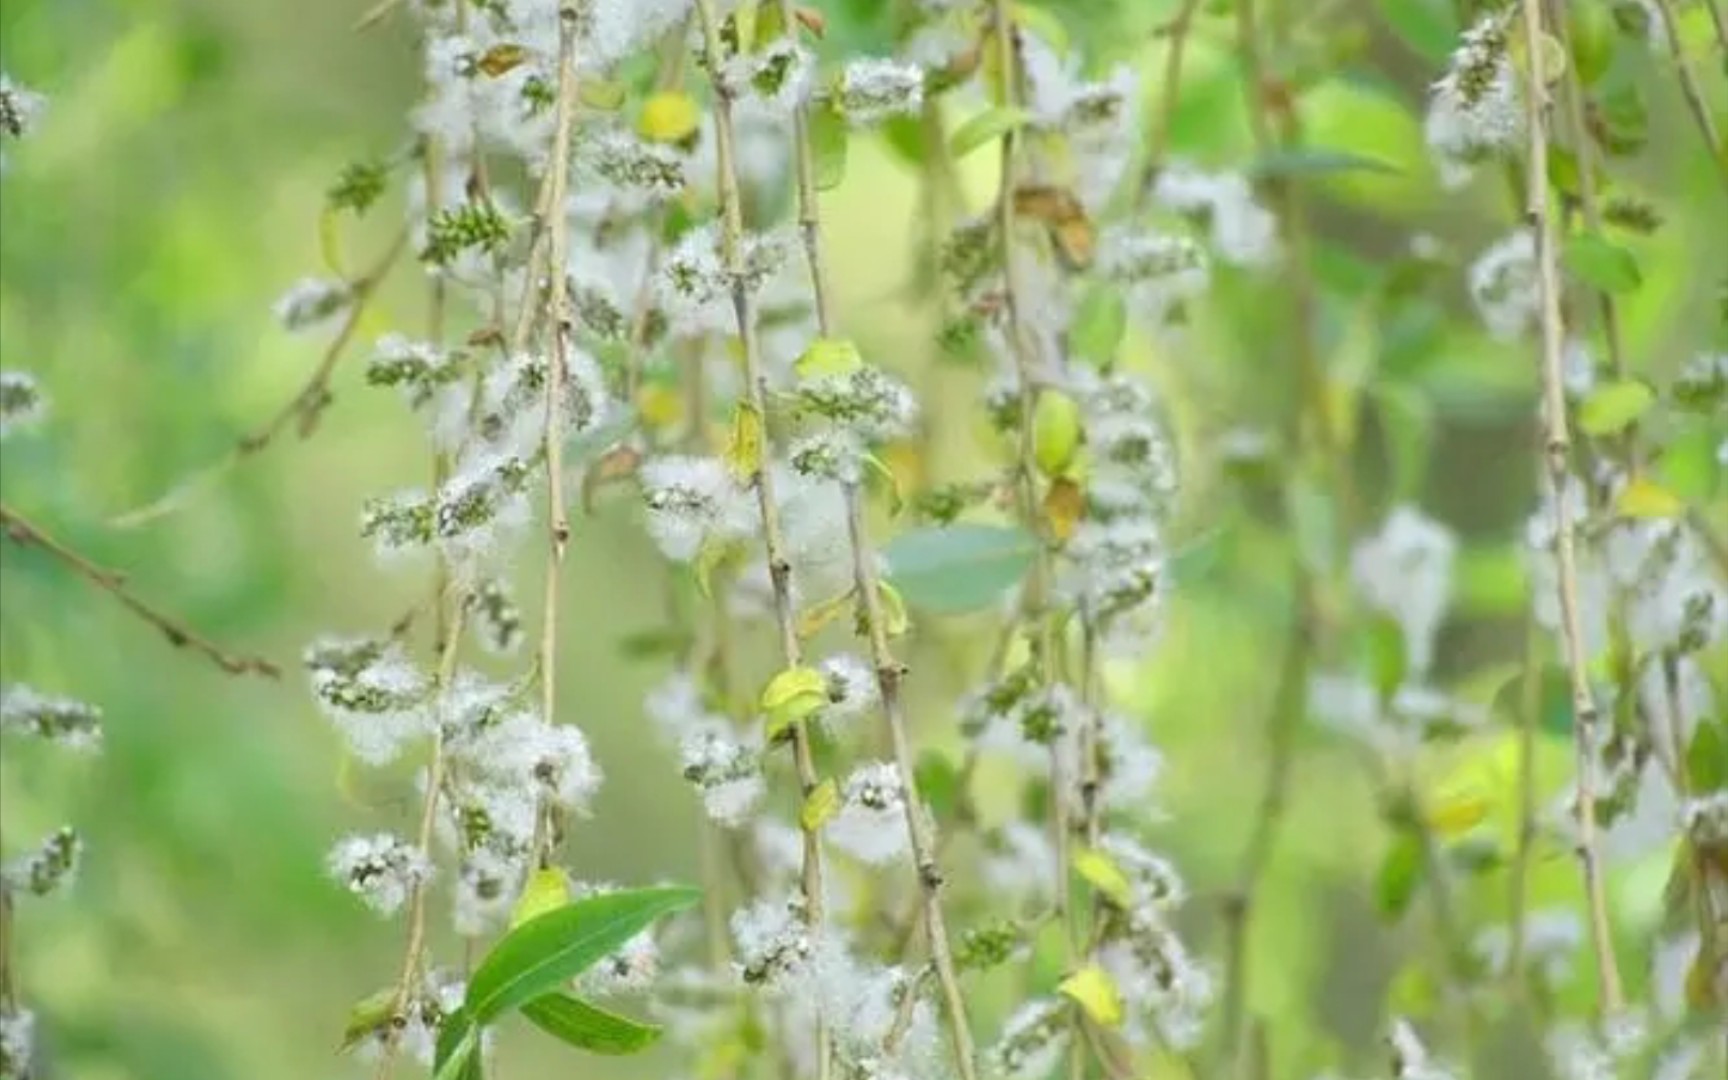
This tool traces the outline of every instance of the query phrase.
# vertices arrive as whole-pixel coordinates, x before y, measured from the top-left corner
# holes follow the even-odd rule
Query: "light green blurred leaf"
[[[1655,394],[1649,385],[1634,378],[1605,383],[1592,390],[1580,406],[1578,420],[1581,430],[1590,435],[1599,437],[1616,434],[1639,420],[1655,401]]]
[[[1563,262],[1568,272],[1582,282],[1608,294],[1626,294],[1634,291],[1641,285],[1643,278],[1636,259],[1630,252],[1596,233],[1586,232],[1568,238],[1563,253]]]
[[[984,609],[1000,601],[1007,591],[1020,581],[1035,558],[1038,543],[1029,533],[1018,527],[968,523],[919,529],[898,535],[885,549],[889,577],[911,606],[942,614],[959,614]]]
[[[1024,125],[1031,119],[1031,114],[1025,109],[1008,106],[994,106],[969,119],[957,129],[951,139],[950,152],[953,157],[958,159],[983,146],[1006,135]]]

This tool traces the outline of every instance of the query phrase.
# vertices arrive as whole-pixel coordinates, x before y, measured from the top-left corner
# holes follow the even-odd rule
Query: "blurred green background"
[[[319,271],[317,221],[325,189],[345,162],[396,150],[417,88],[412,42],[402,20],[356,35],[354,1],[8,0],[0,15],[3,69],[51,98],[38,134],[11,148],[0,190],[0,364],[37,373],[52,402],[47,423],[4,444],[4,498],[218,640],[281,661],[284,680],[231,679],[165,641],[36,551],[5,549],[0,677],[98,703],[107,713],[107,752],[89,761],[9,742],[0,770],[8,851],[66,820],[85,830],[89,858],[69,895],[21,911],[20,970],[65,1076],[79,1080],[288,1080],[349,1074],[334,1052],[347,1005],[391,978],[401,942],[320,874],[326,846],[346,830],[409,820],[402,785],[387,776],[358,782],[367,809],[344,799],[336,740],[308,697],[296,658],[312,636],[386,627],[423,591],[420,575],[378,569],[356,529],[361,500],[423,476],[423,444],[393,396],[365,390],[351,361],[314,439],[284,439],[173,515],[132,531],[103,524],[217,459],[299,388],[322,344],[278,329],[269,305],[298,276]],[[1463,263],[1511,224],[1503,190],[1490,184],[1443,197],[1421,150],[1419,103],[1454,34],[1450,4],[1390,1],[1317,7],[1317,20],[1361,31],[1303,102],[1311,142],[1381,156],[1404,172],[1337,178],[1318,189],[1323,353],[1411,389],[1432,421],[1409,493],[1464,534],[1458,609],[1442,643],[1443,680],[1518,658],[1523,582],[1513,546],[1532,503],[1532,382],[1527,351],[1489,342],[1474,326],[1456,278],[1394,318],[1377,305],[1376,284],[1415,230],[1436,233]],[[1228,526],[1207,571],[1177,601],[1161,651],[1120,683],[1170,759],[1158,835],[1204,893],[1229,881],[1250,824],[1264,762],[1262,730],[1284,624],[1286,540],[1225,497],[1209,440],[1240,422],[1274,426],[1289,400],[1280,283],[1227,274],[1181,356],[1134,346],[1174,402],[1188,451],[1193,534]],[[1376,917],[1371,882],[1385,843],[1370,790],[1348,748],[1305,731],[1288,820],[1255,923],[1253,1005],[1275,1021],[1278,1057],[1295,1077],[1329,1062],[1369,1068],[1387,986],[1426,933],[1420,913],[1391,928]],[[569,849],[582,876],[630,882],[697,875],[693,802],[639,715],[654,666],[619,661],[618,641],[657,624],[659,579],[628,500],[609,500],[580,524],[569,568],[563,710],[588,731],[610,782]],[[1638,243],[1649,281],[1628,306],[1629,339],[1640,370],[1665,372],[1703,346],[1726,259],[1720,201],[1669,83],[1652,95],[1652,149],[1630,177],[1683,224]],[[931,312],[907,299],[918,177],[875,144],[855,149],[848,181],[827,200],[842,320],[870,351],[909,371],[936,366]],[[1237,74],[1224,30],[1196,38],[1174,151],[1223,165],[1249,156]],[[1163,60],[1149,33],[1173,3],[1050,3],[1077,36],[1152,72]],[[1391,439],[1367,407],[1356,462],[1376,515],[1391,499]],[[511,1076],[659,1075],[663,1062],[574,1062],[528,1049]],[[360,337],[419,324],[412,273],[397,275]],[[932,411],[958,429],[950,451],[967,454],[968,375],[943,373]],[[919,686],[920,723],[944,739],[959,681],[939,673]],[[363,263],[388,226],[371,220],[346,240],[352,262]],[[1189,918],[1197,947],[1216,956],[1217,922],[1202,905]],[[832,17],[867,37],[872,4],[849,0]],[[983,153],[968,162],[976,209],[994,181]],[[1617,878],[1626,898],[1648,897],[1648,873]],[[1542,892],[1569,899],[1571,873],[1561,866]]]

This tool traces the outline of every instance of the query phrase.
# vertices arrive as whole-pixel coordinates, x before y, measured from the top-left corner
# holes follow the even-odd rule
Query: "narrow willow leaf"
[[[802,639],[809,639],[819,633],[837,618],[852,601],[857,592],[855,587],[836,596],[807,608],[799,616],[796,627],[797,635]]]
[[[806,666],[796,666],[781,670],[772,678],[762,692],[759,705],[767,720],[766,736],[772,742],[828,703],[827,679],[819,670]]]
[[[1258,159],[1250,168],[1250,174],[1257,178],[1317,176],[1351,172],[1367,172],[1385,174],[1396,174],[1402,171],[1392,163],[1348,150],[1322,147],[1297,147],[1268,154]]]
[[[1580,407],[1578,420],[1581,430],[1590,435],[1600,437],[1619,433],[1635,422],[1655,403],[1655,392],[1646,384],[1633,378],[1603,384],[1590,392]]]
[[[1132,886],[1126,874],[1108,853],[1092,848],[1080,848],[1074,853],[1073,862],[1076,871],[1103,896],[1118,908],[1126,911],[1133,907]]]
[[[482,1080],[481,1056],[478,1052],[480,1028],[465,1007],[445,1018],[441,1026],[435,1048],[434,1067],[434,1080]]]
[[[1728,721],[1718,720],[1701,722],[1693,735],[1687,754],[1686,762],[1689,784],[1692,791],[1701,793],[1728,790]]]
[[[837,188],[843,182],[847,169],[849,132],[844,116],[830,103],[810,110],[809,119],[809,130],[815,186],[820,192]]]
[[[1615,511],[1620,517],[1640,519],[1658,519],[1675,518],[1683,515],[1685,511],[1684,503],[1680,498],[1660,484],[1646,477],[1640,477],[1627,483],[1615,500]]]
[[[1583,233],[1568,239],[1562,259],[1568,272],[1581,281],[1605,293],[1621,294],[1633,292],[1642,284],[1642,275],[1636,260],[1630,252],[1606,239],[1598,233]]]
[[[959,158],[1025,125],[1031,118],[1031,114],[1022,108],[1007,106],[995,106],[969,119],[956,130],[950,142],[950,151],[953,157]]]
[[[466,992],[465,1010],[480,1024],[488,1023],[512,1009],[552,991],[605,957],[660,917],[691,905],[701,896],[697,890],[681,887],[662,887],[614,892],[581,900],[539,916],[515,928],[497,943],[475,970]]]
[[[1090,964],[1064,979],[1058,986],[1059,992],[1075,1001],[1094,1022],[1103,1027],[1114,1028],[1122,1023],[1124,1012],[1122,997],[1113,977],[1098,964]]]
[[[555,993],[532,1000],[521,1007],[522,1015],[540,1029],[574,1047],[596,1054],[619,1056],[637,1053],[651,1045],[660,1037],[662,1030],[658,1025],[645,1024],[616,1014],[564,993]]]
[[[1022,528],[974,523],[963,523],[949,526],[912,530],[897,537],[884,549],[890,580],[912,607],[943,614],[959,614],[987,608],[999,602],[1011,587],[1019,582],[1034,559],[1037,548],[1035,539]]]
[[[733,477],[741,484],[754,480],[761,470],[763,458],[764,428],[762,417],[751,402],[740,400],[735,407],[730,440],[723,457]]]
[[[800,824],[806,832],[817,832],[840,809],[841,797],[837,783],[833,777],[827,777],[811,792],[802,805],[799,816]]]
[[[346,1052],[381,1028],[389,1022],[396,995],[395,987],[386,987],[357,1002],[350,1010],[344,1029],[340,1050]]]
[[[513,910],[510,924],[512,928],[519,926],[535,917],[563,906],[570,901],[569,882],[564,870],[554,867],[545,867],[537,870],[530,876]]]
[[[1425,871],[1421,839],[1412,829],[1401,829],[1395,837],[1392,845],[1383,858],[1377,875],[1376,894],[1377,907],[1391,921],[1397,921],[1407,910]]]

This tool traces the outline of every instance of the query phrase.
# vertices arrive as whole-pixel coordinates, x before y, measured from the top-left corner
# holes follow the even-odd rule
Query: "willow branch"
[[[261,657],[230,653],[192,629],[185,623],[137,597],[129,588],[125,574],[97,564],[49,534],[11,507],[0,502],[0,528],[14,543],[40,548],[89,582],[111,595],[127,609],[163,634],[173,646],[188,649],[203,656],[227,673],[235,675],[256,674],[277,678],[281,673],[278,665]]]
[[[409,233],[405,227],[398,232],[382,256],[368,270],[350,284],[350,299],[342,321],[319,361],[299,390],[265,423],[239,439],[225,457],[186,478],[159,498],[113,517],[109,524],[124,528],[138,527],[178,510],[195,491],[215,481],[276,441],[293,424],[302,438],[310,437],[331,400],[330,384],[377,289],[406,246]]]
[[[747,406],[766,422],[768,389],[759,350],[754,299],[745,275],[744,231],[732,109],[735,90],[724,75],[724,52],[715,0],[697,0],[696,5],[702,32],[704,57],[714,92],[716,149],[722,218],[723,262],[731,283],[732,305],[742,349]],[[788,668],[801,665],[802,656],[791,592],[791,567],[782,530],[771,471],[758,463],[751,481],[756,491],[782,657]],[[824,925],[823,861],[819,833],[801,820],[803,838],[802,887],[806,925],[820,935]],[[792,725],[791,736],[796,769],[803,797],[807,799],[819,784],[809,736],[803,725]],[[833,1067],[827,1017],[818,1015],[816,1036],[819,1080],[827,1080]]]
[[[1705,100],[1685,53],[1672,0],[1656,0],[1656,6],[1661,18],[1677,79],[1691,115],[1706,145],[1706,150],[1724,185],[1728,188],[1728,160],[1709,107]],[[1712,9],[1713,16],[1718,14]]]
[[[1587,898],[1592,943],[1597,960],[1599,1009],[1610,1015],[1623,1006],[1622,984],[1614,954],[1605,884],[1597,845],[1595,748],[1599,716],[1589,683],[1580,619],[1577,557],[1567,481],[1570,447],[1564,391],[1560,290],[1545,168],[1548,148],[1547,80],[1543,63],[1541,6],[1536,3],[1524,3],[1524,30],[1531,70],[1528,91],[1529,158],[1526,220],[1535,240],[1541,332],[1540,358],[1546,429],[1545,461],[1553,508],[1563,644],[1573,698],[1578,777],[1575,807],[1579,852]]]

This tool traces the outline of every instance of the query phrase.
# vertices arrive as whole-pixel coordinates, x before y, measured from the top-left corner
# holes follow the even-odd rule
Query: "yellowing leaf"
[[[1123,1003],[1118,987],[1110,974],[1097,964],[1090,964],[1064,979],[1058,986],[1059,992],[1076,1002],[1090,1019],[1102,1027],[1113,1028],[1120,1025],[1124,1014]]]
[[[578,99],[583,105],[596,110],[610,112],[622,107],[628,95],[628,90],[625,84],[611,80],[585,79],[579,84],[577,92]]]
[[[319,221],[319,237],[321,254],[326,267],[332,274],[340,278],[347,276],[343,266],[340,230],[340,214],[335,208],[326,206],[321,213]]]
[[[511,43],[501,43],[490,47],[476,62],[476,68],[490,78],[498,78],[519,66],[527,59],[527,51],[522,45]]]
[[[770,680],[761,695],[760,708],[767,718],[767,738],[772,742],[824,706],[828,701],[827,679],[819,670],[805,665],[783,669]]]
[[[1044,512],[1052,537],[1059,542],[1066,542],[1073,534],[1084,514],[1085,502],[1083,491],[1077,483],[1066,478],[1059,478],[1050,485],[1044,501]]]
[[[797,634],[802,639],[807,639],[816,635],[836,618],[854,598],[857,589],[853,588],[808,608],[800,615],[797,625]]]
[[[712,599],[712,579],[715,572],[736,560],[742,550],[735,541],[716,541],[710,538],[704,540],[698,552],[694,568],[700,593],[706,599]]]
[[[1074,869],[1103,896],[1117,907],[1125,910],[1132,907],[1132,885],[1125,873],[1110,855],[1098,849],[1082,847],[1073,854]]]
[[[647,141],[671,144],[682,143],[694,135],[700,126],[700,110],[693,97],[680,91],[661,91],[652,95],[645,101],[638,123],[638,132]]]
[[[889,487],[890,509],[891,515],[898,516],[904,505],[904,499],[898,477],[888,464],[875,454],[866,452],[863,456],[865,466],[884,480]]]
[[[885,581],[878,581],[877,588],[887,636],[899,637],[908,631],[910,622],[904,599],[893,585]]]
[[[856,344],[849,339],[816,338],[795,361],[795,371],[800,378],[809,379],[848,375],[862,367],[863,361]]]
[[[340,1050],[346,1052],[377,1033],[389,1023],[397,992],[394,987],[386,987],[368,996],[352,1006],[344,1026]]]
[[[560,869],[548,867],[536,870],[529,878],[512,912],[510,926],[514,928],[537,916],[564,906],[571,900],[567,875]]]
[[[733,476],[740,484],[753,482],[762,468],[764,434],[762,416],[749,401],[739,400],[734,410],[730,440],[723,458]]]
[[[1491,807],[1491,801],[1486,792],[1472,781],[1444,787],[1424,808],[1424,815],[1430,828],[1441,838],[1449,840],[1467,833],[1486,818]]]
[[[648,383],[639,390],[637,396],[637,409],[644,425],[652,430],[661,431],[672,429],[683,419],[685,401],[672,385],[660,383]]]
[[[1604,384],[1592,390],[1580,406],[1578,422],[1583,432],[1595,436],[1615,435],[1637,421],[1655,403],[1655,393],[1651,387],[1639,380],[1627,379]]]
[[[1620,517],[1644,519],[1672,518],[1681,516],[1684,512],[1684,504],[1680,498],[1659,484],[1647,478],[1641,477],[1628,483],[1616,499],[1615,510]]]
[[[817,832],[839,809],[841,802],[840,791],[835,780],[830,777],[824,779],[808,796],[801,807],[799,818],[801,827],[807,832]]]
[[[1083,422],[1079,404],[1073,397],[1059,390],[1045,389],[1038,395],[1033,414],[1033,450],[1035,463],[1046,476],[1060,476],[1071,462],[1080,446],[1083,433]]]

